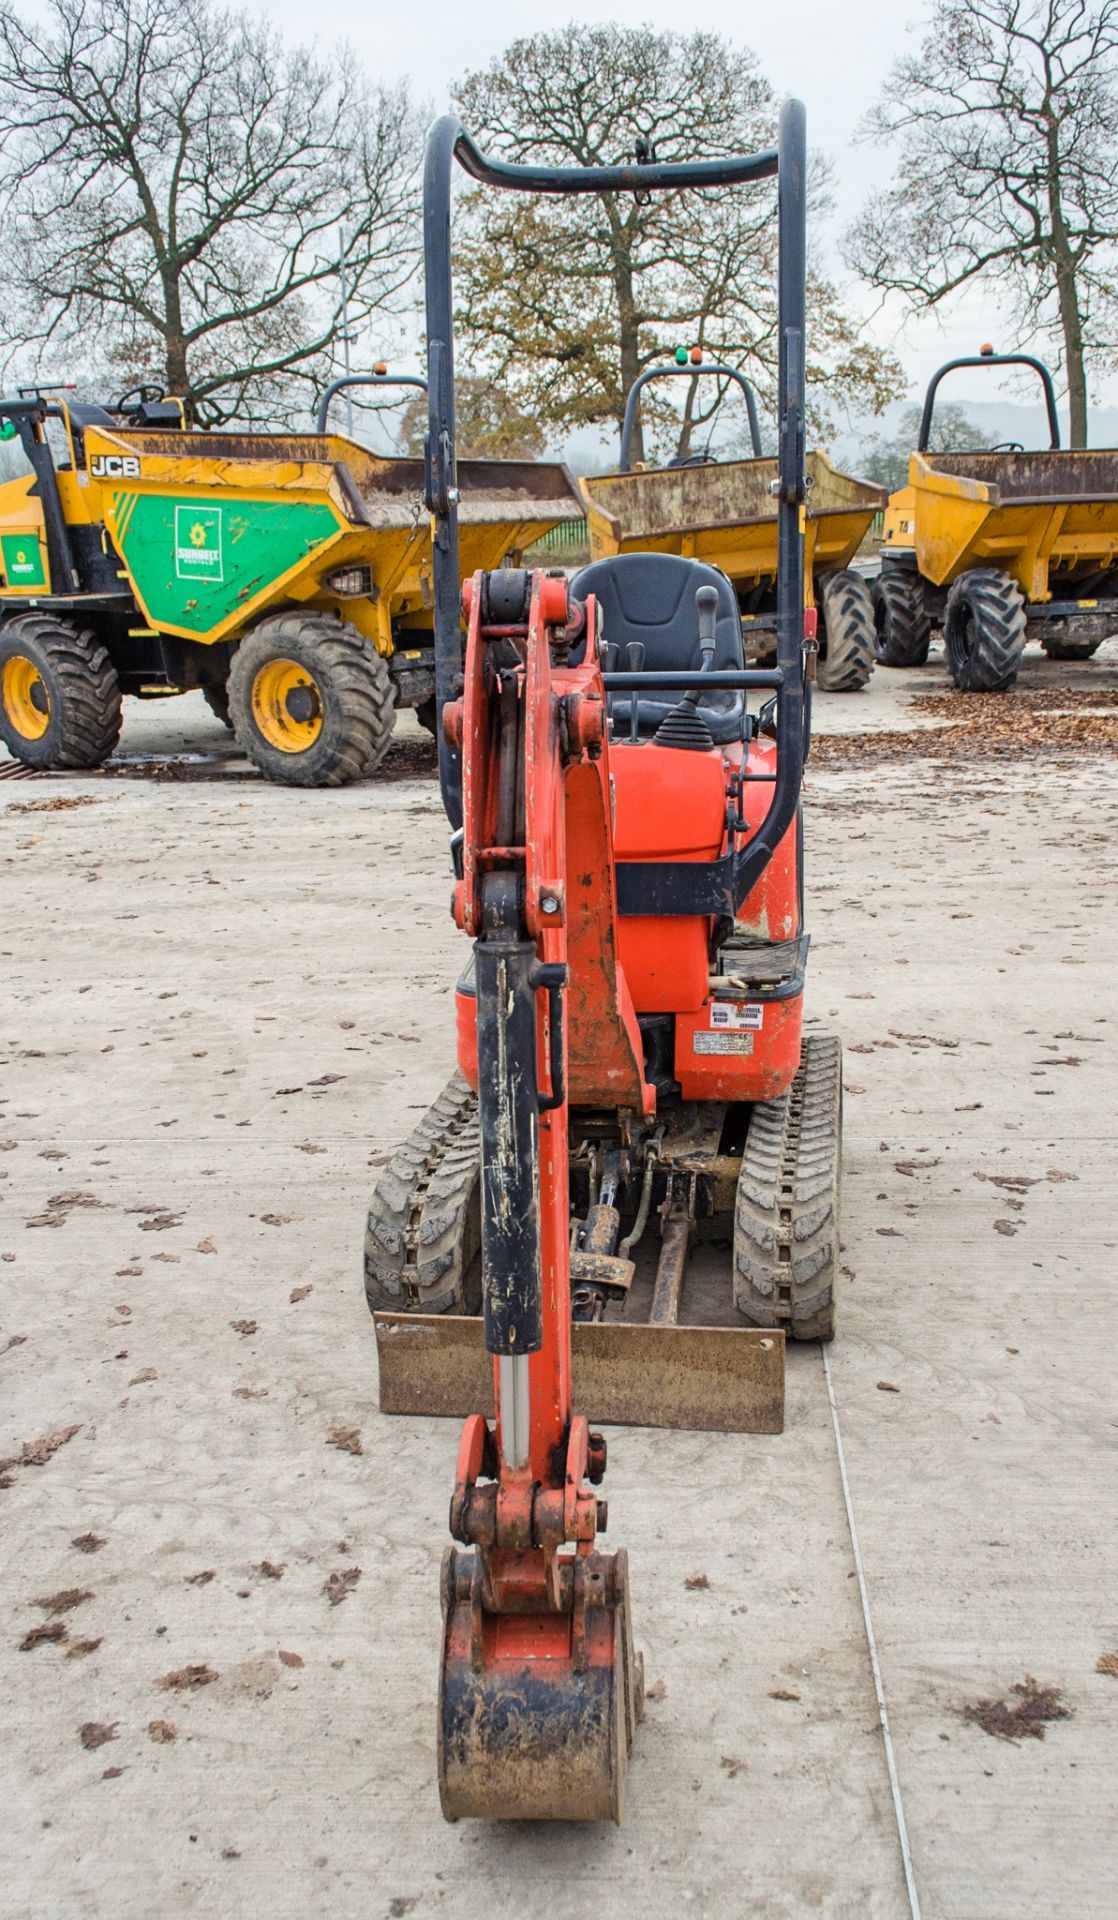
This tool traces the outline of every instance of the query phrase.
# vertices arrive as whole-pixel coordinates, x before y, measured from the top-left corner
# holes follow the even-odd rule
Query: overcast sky
[[[839,233],[889,167],[886,153],[853,143],[858,123],[881,92],[895,59],[918,43],[931,0],[787,0],[698,17],[663,0],[576,0],[536,9],[497,0],[479,6],[464,0],[426,0],[422,6],[355,6],[351,0],[318,0],[309,15],[305,0],[274,0],[260,8],[293,39],[306,38],[308,17],[321,46],[343,38],[352,44],[372,78],[408,78],[415,94],[442,112],[456,76],[486,64],[516,38],[573,21],[593,23],[604,19],[679,31],[701,24],[751,48],[777,94],[795,93],[806,103],[810,143],[833,160],[835,213],[828,235],[831,271],[845,279],[835,244]],[[955,300],[949,312],[908,323],[898,310],[870,318],[877,297],[861,284],[850,287],[851,303],[865,314],[873,336],[896,351],[909,376],[912,398],[944,358],[975,351],[986,338],[1007,349],[1014,343],[998,332],[999,304],[975,290]],[[988,375],[963,373],[951,397],[995,398],[995,383]],[[1003,397],[1034,397],[1007,386]],[[1096,400],[1118,399],[1118,382],[1114,393],[1093,395]]]
[[[810,143],[833,162],[835,211],[823,236],[830,271],[844,285],[848,302],[875,340],[896,352],[909,378],[908,398],[916,398],[939,363],[991,339],[1003,351],[1017,344],[1002,325],[998,297],[973,287],[931,318],[907,319],[898,305],[880,312],[876,295],[846,275],[838,255],[837,238],[877,182],[888,178],[889,154],[854,142],[857,127],[886,84],[893,64],[904,51],[917,48],[933,0],[781,0],[702,17],[664,0],[566,0],[534,10],[508,0],[423,0],[422,4],[365,0],[226,0],[267,16],[293,45],[314,38],[320,50],[348,40],[372,79],[409,81],[414,98],[444,111],[455,77],[487,64],[516,38],[576,21],[588,24],[607,19],[685,32],[700,24],[750,47],[778,96],[793,92],[806,102]],[[963,373],[951,390],[952,399],[1035,398],[1032,392],[978,373]],[[1118,405],[1118,377],[1093,388],[1092,403]],[[44,12],[43,0],[21,0],[30,15]]]

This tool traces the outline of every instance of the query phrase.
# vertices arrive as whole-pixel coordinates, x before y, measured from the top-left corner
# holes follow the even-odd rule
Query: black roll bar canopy
[[[473,178],[490,186],[538,194],[645,193],[730,186],[776,177],[778,197],[778,448],[777,719],[778,769],[770,808],[761,827],[745,848],[710,864],[626,865],[627,893],[657,894],[643,912],[731,915],[747,896],[795,817],[801,789],[806,734],[805,711],[802,506],[805,500],[804,447],[806,220],[806,116],[802,103],[790,99],[781,110],[777,148],[759,153],[683,162],[642,160],[626,165],[565,168],[511,162],[485,154],[454,115],[438,119],[427,140],[424,175],[424,244],[429,407],[425,459],[425,500],[433,518],[434,625],[441,790],[451,827],[462,825],[461,757],[444,739],[440,716],[462,670],[451,255],[451,183],[455,161]],[[773,686],[771,672],[755,684]]]
[[[748,416],[752,451],[755,458],[762,457],[760,429],[754,389],[746,377],[737,369],[725,364],[700,362],[651,367],[642,372],[633,383],[628,393],[622,427],[619,465],[621,471],[628,472],[631,466],[631,446],[640,394],[651,381],[667,377],[719,376],[736,382],[744,394]]]
[[[427,392],[427,381],[420,376],[410,375],[398,375],[374,373],[343,376],[330,383],[321,396],[315,416],[315,432],[320,435],[325,433],[330,404],[336,395],[344,390],[360,387],[411,387]]]
[[[1022,353],[1003,355],[985,351],[977,355],[953,359],[941,366],[930,381],[926,392],[916,451],[927,452],[937,390],[946,374],[960,368],[1020,365],[1033,369],[1040,379],[1044,392],[1050,439],[1050,450],[1060,450],[1060,432],[1055,392],[1051,374],[1046,365],[1035,357]]]

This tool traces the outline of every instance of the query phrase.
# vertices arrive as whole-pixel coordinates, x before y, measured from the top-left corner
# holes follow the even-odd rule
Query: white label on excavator
[[[735,1003],[715,1000],[710,1007],[710,1028],[715,1029],[742,1030],[753,1032],[761,1031],[763,1023],[763,1003]]]
[[[699,1030],[693,1034],[693,1050],[696,1055],[728,1054],[751,1055],[754,1047],[754,1037],[752,1033],[721,1031],[708,1032]]]

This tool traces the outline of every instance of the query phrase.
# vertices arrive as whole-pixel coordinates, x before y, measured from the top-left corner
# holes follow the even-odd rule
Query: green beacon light
[[[0,443],[9,442],[15,438],[18,430],[15,423],[11,419],[6,419],[0,425]]]
[[[676,364],[683,366],[687,365],[689,361],[689,352],[686,347],[680,346],[675,351],[674,357]]]

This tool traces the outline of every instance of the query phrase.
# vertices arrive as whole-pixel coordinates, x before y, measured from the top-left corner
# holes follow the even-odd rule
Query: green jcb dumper
[[[20,438],[30,471],[0,487],[0,736],[15,757],[35,768],[93,767],[109,756],[120,737],[122,692],[152,697],[199,688],[256,766],[274,782],[333,787],[371,775],[387,750],[398,706],[413,706],[427,726],[434,726],[430,520],[423,505],[423,460],[380,457],[341,435],[184,431],[179,410],[170,424],[162,397],[122,412],[38,394],[0,400],[0,416]],[[560,463],[481,460],[459,463],[461,571],[496,568],[563,520],[582,518],[574,480]]]

